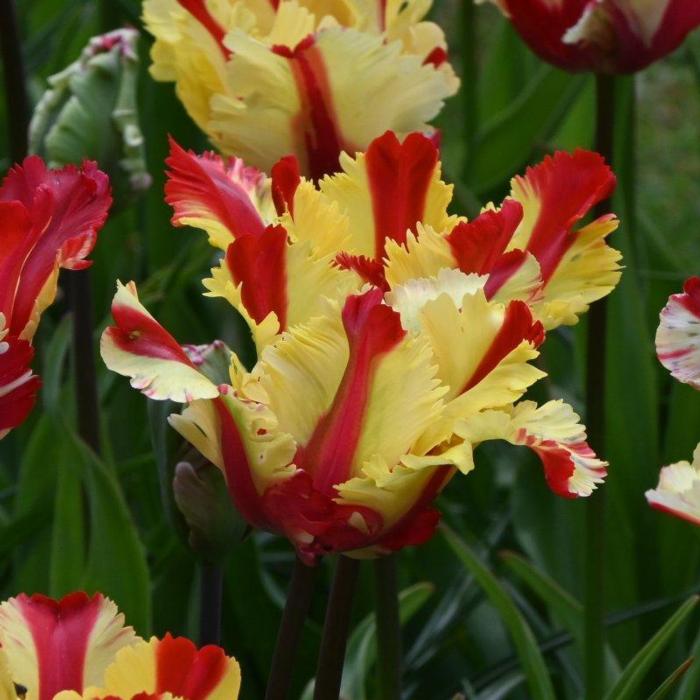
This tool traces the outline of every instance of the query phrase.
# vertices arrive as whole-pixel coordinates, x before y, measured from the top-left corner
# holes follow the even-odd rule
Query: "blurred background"
[[[700,394],[672,379],[656,360],[653,339],[660,309],[687,277],[700,271],[700,33],[674,54],[636,77],[617,80],[618,124],[616,170],[622,181],[612,208],[623,221],[610,243],[623,251],[627,270],[610,300],[607,444],[604,456],[608,460],[606,561],[610,674],[629,660],[690,593],[700,590],[699,530],[648,508],[643,493],[656,484],[659,466],[690,457],[700,437]],[[39,410],[0,444],[0,592],[4,598],[22,591],[61,595],[76,588],[99,589],[115,599],[140,634],[197,634],[198,567],[171,497],[174,438],[165,425],[163,407],[148,408],[146,400],[98,361],[103,455],[97,457],[77,437],[71,381],[82,370],[71,361],[69,320],[61,298],[46,314],[37,337],[37,371],[44,378]],[[583,503],[560,500],[547,489],[539,464],[524,449],[480,447],[475,473],[452,481],[438,506],[477,561],[460,560],[441,534],[422,547],[400,555],[405,662],[405,698],[528,698],[523,662],[509,632],[523,621],[545,657],[558,698],[576,698],[582,694]],[[506,195],[510,177],[553,150],[592,146],[595,107],[593,77],[567,75],[539,61],[495,9],[452,0],[436,0],[432,17],[447,31],[451,59],[464,84],[440,116],[445,178],[456,186],[455,213],[474,215],[481,205]],[[203,298],[201,281],[214,261],[204,236],[170,226],[163,190],[167,135],[199,152],[208,146],[175,97],[172,85],[154,82],[148,75],[150,37],[140,39],[139,111],[152,187],[146,195],[114,215],[99,237],[92,270],[96,340],[107,322],[116,279],[137,281],[145,305],[181,342],[202,343],[218,336],[252,354],[242,325],[224,300]],[[225,568],[224,645],[243,665],[243,700],[261,698],[294,555],[284,540],[256,532],[233,550]],[[34,0],[19,7],[32,102],[42,96],[47,78],[75,60],[91,35],[120,26],[140,27],[139,0],[112,0],[101,9],[93,0]],[[536,387],[537,400],[562,397],[582,411],[585,324],[552,332],[540,362],[550,378]],[[349,700],[374,697],[373,595],[369,567],[364,568],[356,604],[344,688]],[[326,561],[299,657],[293,696],[298,698],[313,675],[331,564]],[[692,653],[700,619],[696,614],[673,638],[634,697],[646,697]],[[700,670],[692,669],[670,697],[700,698]],[[7,129],[0,129],[1,170],[10,167]],[[493,605],[488,588],[504,592],[511,607]],[[0,104],[0,123],[6,123],[5,103]]]

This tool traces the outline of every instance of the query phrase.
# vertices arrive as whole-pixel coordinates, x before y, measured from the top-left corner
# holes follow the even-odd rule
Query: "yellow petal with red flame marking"
[[[372,142],[366,153],[352,158],[346,155],[341,158],[342,173],[324,179],[320,184],[321,191],[338,203],[350,220],[348,252],[381,261],[384,256],[388,240],[404,244],[410,231],[416,231],[419,223],[424,227],[429,226],[439,231],[448,227],[453,220],[447,212],[453,189],[441,180],[439,156],[436,146],[422,134],[411,134],[401,143],[394,133],[387,133]]]
[[[615,185],[615,177],[600,155],[578,149],[573,153],[559,152],[526,171],[525,175],[513,178],[511,197],[522,205],[523,217],[508,246],[509,250],[520,249],[531,253],[539,261],[543,282],[542,301],[537,311],[548,329],[564,323],[573,324],[590,303],[607,295],[616,285],[620,276],[620,253],[606,245],[605,238],[617,228],[618,220],[611,213],[576,231],[576,226],[592,207],[609,197]]]
[[[384,43],[381,37],[332,26],[309,37],[295,47],[270,47],[239,31],[232,31],[226,42],[234,53],[227,66],[227,93],[214,95],[211,102],[213,113],[208,132],[222,152],[239,154],[247,163],[268,171],[282,154],[295,154],[299,159],[303,173],[316,179],[338,170],[338,157],[342,151],[353,153],[366,147],[378,135],[389,129],[401,134],[427,129],[426,123],[438,113],[445,98],[454,92],[454,86],[443,72],[423,63],[420,57],[403,54],[400,42]]]
[[[124,626],[124,618],[113,603],[99,594],[90,597],[83,593],[72,593],[58,602],[39,595],[30,596],[22,595],[4,602],[0,607],[0,643],[6,654],[13,681],[27,688],[27,700],[52,700],[55,694],[63,690],[82,692],[84,687],[101,683],[106,669],[119,650],[135,643],[137,638],[132,628]]]
[[[106,329],[101,338],[101,354],[106,365],[113,371],[131,378],[131,385],[153,399],[187,402],[200,398],[215,398],[219,392],[214,383],[196,369],[195,365],[175,339],[158,323],[139,301],[136,286],[132,283],[126,285],[118,284],[112,307],[112,312],[116,325]]]
[[[329,300],[342,299],[362,283],[353,273],[334,266],[331,259],[316,257],[309,242],[289,243],[287,233],[282,226],[268,228],[262,236],[237,240],[229,246],[226,257],[218,268],[212,270],[212,278],[204,281],[210,295],[226,298],[244,317],[249,324],[257,347],[261,349],[281,332],[327,311]]]
[[[187,698],[182,698],[174,696],[170,693],[139,693],[133,696],[117,697],[113,694],[98,688],[88,688],[85,692],[81,694],[74,691],[63,691],[54,696],[53,700],[190,700]]]
[[[700,444],[694,451],[692,463],[682,461],[663,467],[660,472],[658,484],[656,488],[645,493],[646,499],[653,508],[666,512],[700,526]]]
[[[262,493],[273,481],[293,475],[295,468],[291,465],[297,448],[292,436],[280,430],[278,419],[267,406],[230,389],[217,401],[194,401],[180,414],[172,414],[168,420],[171,426],[211,462],[220,468],[228,480],[231,475],[227,473],[225,454],[226,447],[223,443],[222,412],[235,424],[241,443],[241,449],[258,493]]]
[[[445,399],[458,401],[460,412],[475,412],[484,408],[511,403],[519,398],[529,386],[543,376],[542,372],[527,363],[539,355],[536,349],[543,339],[542,328],[523,302],[515,301],[505,305],[487,300],[483,291],[484,278],[454,270],[446,270],[431,280],[414,280],[391,291],[386,298],[401,313],[404,326],[415,329],[427,338],[437,365],[439,379],[450,389]]]
[[[358,470],[365,461],[379,455],[392,464],[408,451],[416,439],[439,415],[443,390],[438,387],[429,349],[421,340],[403,339],[403,330],[396,325],[397,343],[371,360],[371,370],[364,383],[357,383],[355,395],[344,395],[344,388],[355,365],[367,350],[360,346],[353,350],[339,312],[297,327],[266,348],[253,374],[267,393],[270,408],[279,419],[280,429],[292,435],[300,446],[308,447],[322,422],[344,401],[358,401],[358,413],[352,412],[353,420],[362,422],[352,448],[350,470]],[[390,308],[379,305],[380,313],[392,319]],[[378,321],[371,332],[379,333]],[[386,333],[392,330],[389,320]],[[321,464],[312,467],[321,470]]]
[[[509,409],[485,411],[457,424],[456,433],[475,445],[485,441],[497,439],[506,440],[512,444],[526,446],[533,450],[542,461],[547,482],[552,491],[565,498],[588,497],[604,479],[607,474],[607,463],[598,459],[587,443],[585,427],[581,425],[579,417],[569,405],[560,400],[555,400],[538,407],[534,402],[524,401]]]
[[[140,693],[167,694],[187,700],[235,700],[239,695],[241,677],[239,665],[235,659],[227,657],[223,649],[212,645],[198,649],[189,639],[166,636],[162,639],[155,638],[121,650],[105,672],[104,685],[98,697],[111,696],[128,699]]]

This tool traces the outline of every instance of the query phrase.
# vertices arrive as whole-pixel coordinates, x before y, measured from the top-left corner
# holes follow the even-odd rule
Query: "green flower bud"
[[[198,468],[187,462],[181,462],[176,465],[173,486],[175,500],[189,528],[189,543],[193,551],[205,562],[213,564],[221,563],[231,551],[232,547],[239,543],[247,533],[248,528],[245,522],[235,509],[229,497],[224,476],[216,466],[206,463]]]
[[[146,170],[143,136],[139,126],[137,104],[138,56],[137,51],[138,31],[126,28],[92,38],[77,61],[48,79],[49,87],[37,104],[30,126],[30,151],[44,157],[50,167],[58,167],[88,159],[94,160],[110,175],[117,207],[122,207],[132,198],[150,186],[151,178]]]

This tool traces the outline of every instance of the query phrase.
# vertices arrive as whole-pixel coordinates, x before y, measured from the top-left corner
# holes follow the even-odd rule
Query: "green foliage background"
[[[696,528],[648,509],[642,493],[656,483],[660,465],[689,457],[700,436],[700,394],[672,381],[656,361],[652,342],[659,312],[669,294],[700,267],[700,34],[677,53],[637,78],[618,81],[618,174],[622,183],[613,206],[624,222],[612,243],[624,251],[627,270],[610,303],[607,456],[611,464],[607,485],[606,565],[610,642],[606,655],[611,697],[647,697],[699,646],[698,615],[687,608],[636,663],[634,677],[619,672],[699,585],[700,553]],[[536,463],[524,450],[481,448],[475,474],[454,480],[439,502],[448,528],[421,549],[405,551],[400,558],[406,663],[405,698],[449,698],[459,691],[469,698],[581,697],[582,689],[583,502],[568,502],[551,495]],[[158,411],[149,416],[145,399],[99,363],[103,456],[98,458],[77,438],[72,388],[70,328],[61,299],[45,317],[37,338],[39,371],[44,381],[39,407],[28,422],[0,444],[0,592],[4,598],[22,591],[61,595],[74,589],[103,590],[115,599],[141,634],[172,632],[196,637],[198,569],[170,500],[168,461],[153,454],[150,424],[162,425]],[[594,95],[592,77],[566,75],[538,61],[491,6],[474,10],[461,0],[436,0],[434,18],[447,28],[452,60],[464,78],[464,88],[440,116],[446,177],[457,184],[457,206],[462,214],[506,193],[509,177],[554,149],[592,146]],[[147,196],[109,221],[93,256],[95,339],[106,324],[115,280],[136,279],[148,308],[183,342],[199,343],[218,336],[244,347],[246,336],[224,301],[203,299],[200,281],[213,260],[203,236],[172,228],[162,196],[166,134],[199,151],[207,145],[174,96],[172,86],[154,83],[147,74],[149,37],[142,36],[141,118],[154,185]],[[261,698],[293,558],[289,545],[258,532],[233,550],[226,572],[224,615],[225,647],[240,660],[244,673],[243,699]],[[33,100],[42,93],[45,78],[75,59],[89,36],[106,26],[140,25],[138,0],[112,0],[101,15],[93,0],[33,0],[19,6]],[[542,362],[551,375],[535,398],[563,397],[582,410],[585,323],[550,334]],[[369,566],[364,568],[354,611],[355,632],[350,645],[345,687],[350,700],[374,697],[373,597]],[[299,697],[313,673],[331,567],[327,561],[299,655],[294,695]],[[667,697],[700,697],[700,671],[695,665]],[[0,154],[7,154],[6,129],[0,129]]]

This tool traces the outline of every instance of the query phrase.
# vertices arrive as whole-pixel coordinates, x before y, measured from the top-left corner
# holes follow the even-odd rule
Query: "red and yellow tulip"
[[[174,82],[179,96],[190,115],[222,153],[243,157],[248,164],[267,171],[282,155],[296,154],[303,173],[315,179],[337,170],[340,153],[362,150],[378,135],[389,129],[402,133],[428,129],[427,123],[440,111],[443,101],[457,91],[459,83],[447,59],[445,40],[439,26],[423,20],[432,3],[414,0],[381,2],[358,0],[319,2],[315,0],[234,0],[226,3],[213,0],[145,0],[143,21],[156,39],[152,53],[152,75],[158,80]]]
[[[240,687],[240,668],[220,647],[208,646],[198,650],[189,639],[166,636],[162,639],[141,640],[125,622],[124,617],[112,602],[101,594],[73,593],[57,601],[41,595],[21,595],[0,604],[0,700],[16,699],[15,685],[24,689],[26,700],[129,700],[133,698],[163,700],[236,700]]]
[[[545,60],[566,70],[617,74],[636,72],[675,50],[690,32],[700,24],[700,5],[694,0],[490,0],[502,10],[531,49]]]
[[[660,322],[656,336],[657,357],[675,379],[700,390],[700,278],[693,277],[686,280],[682,293],[672,295],[660,315]],[[653,507],[700,525],[700,444],[695,450],[692,463],[683,461],[662,467],[657,488],[646,492],[647,501]]]
[[[550,488],[564,497],[588,496],[605,475],[605,466],[586,445],[585,432],[572,408],[556,400],[541,407],[517,400],[544,374],[530,364],[544,338],[544,324],[572,323],[588,304],[611,290],[619,277],[618,255],[603,240],[617,222],[611,215],[576,231],[576,223],[609,192],[615,180],[603,160],[591,153],[559,154],[514,181],[513,198],[499,211],[489,210],[471,224],[446,213],[452,189],[442,181],[436,148],[425,136],[411,135],[402,142],[390,133],[373,142],[366,153],[340,159],[344,171],[315,185],[301,178],[292,159],[273,167],[271,179],[242,174],[242,164],[210,155],[199,157],[173,146],[167,195],[175,211],[174,221],[199,227],[227,254],[206,285],[210,294],[226,297],[249,322],[260,354],[256,366],[248,372],[233,353],[228,382],[211,375],[187,346],[183,347],[141,306],[134,284],[119,285],[112,308],[115,323],[101,339],[105,363],[150,397],[189,404],[170,420],[174,428],[224,473],[232,500],[250,524],[287,536],[308,562],[331,550],[351,552],[353,556],[376,555],[428,539],[439,517],[431,502],[456,472],[473,470],[473,448],[485,440],[501,439],[531,448],[541,458]],[[491,231],[496,231],[489,255],[476,243]]]
[[[4,239],[0,251],[0,438],[24,420],[32,408],[40,382],[29,367],[34,354],[31,343],[42,313],[54,301],[60,268],[81,269],[91,265],[85,259],[95,245],[97,234],[106,219],[111,200],[108,177],[91,162],[85,162],[81,168],[70,166],[56,170],[49,170],[41,159],[33,156],[12,169],[0,188],[0,225]]]

